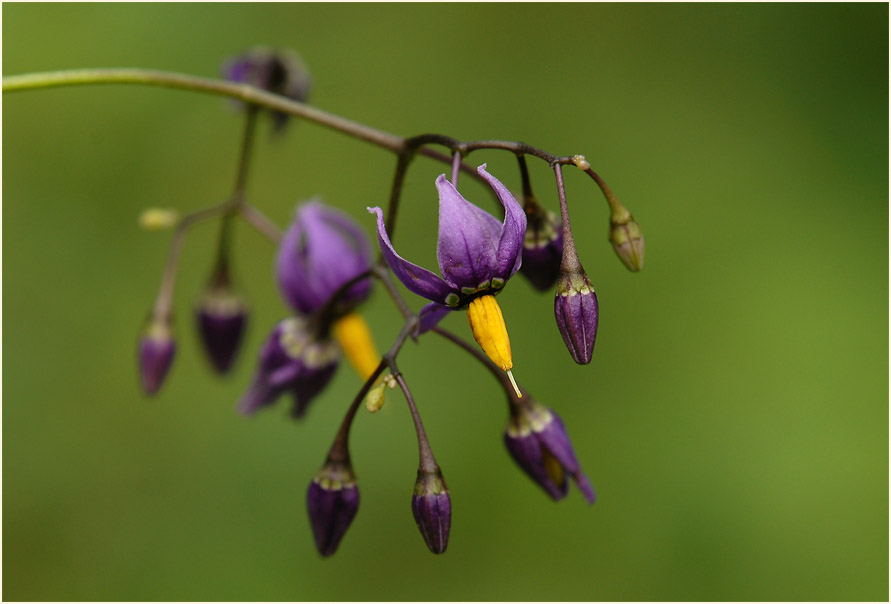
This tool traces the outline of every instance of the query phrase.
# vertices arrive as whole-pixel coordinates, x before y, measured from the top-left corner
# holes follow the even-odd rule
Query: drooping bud
[[[555,502],[563,499],[569,491],[567,476],[572,477],[588,502],[592,505],[596,499],[596,495],[587,477],[581,469],[562,421],[554,411],[526,398],[526,402],[518,406],[511,406],[511,416],[504,436],[505,444],[511,456],[524,472],[541,487]]]
[[[196,311],[197,326],[206,352],[213,366],[218,373],[225,373],[230,369],[239,349],[247,322],[248,310],[244,299],[228,286],[208,288],[200,301]]]
[[[139,340],[138,353],[139,369],[143,391],[148,395],[153,395],[160,389],[171,366],[175,355],[176,347],[170,322],[164,318],[152,317],[146,325]]]
[[[435,554],[442,554],[446,549],[448,542],[451,518],[451,506],[449,493],[445,482],[438,467],[434,473],[418,470],[418,476],[412,499],[412,512],[422,536],[431,552]]]
[[[228,61],[223,68],[223,75],[227,80],[253,85],[273,93],[285,96],[299,102],[305,102],[308,97],[311,83],[309,71],[298,54],[288,49],[273,49],[265,47],[256,47]],[[281,130],[288,119],[288,114],[272,111],[275,130]]]
[[[563,248],[563,238],[562,227],[559,217],[552,212],[545,210],[538,202],[534,196],[527,196],[523,205],[527,218],[527,227],[523,246],[521,272],[532,284],[537,290],[544,291],[550,289],[559,277]]]
[[[590,281],[579,264],[577,270],[563,271],[557,285],[554,308],[557,325],[568,349],[575,362],[579,364],[586,364],[591,361],[598,325],[598,303],[596,294]]]
[[[331,556],[337,549],[340,542],[356,514],[359,506],[359,495],[355,475],[349,462],[334,462],[329,460],[316,475],[309,486],[307,494],[307,506],[316,548],[323,557]]]
[[[640,226],[627,209],[616,201],[611,216],[610,240],[616,253],[629,270],[635,272],[640,271],[644,263],[645,247],[644,240]]]

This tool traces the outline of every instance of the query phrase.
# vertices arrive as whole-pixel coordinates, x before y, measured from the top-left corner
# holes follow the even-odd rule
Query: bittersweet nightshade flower
[[[563,499],[568,492],[567,475],[571,476],[588,502],[592,505],[596,499],[596,495],[587,477],[581,469],[562,421],[554,411],[532,401],[527,401],[511,408],[511,416],[505,434],[505,444],[511,456],[520,467],[555,500]]]
[[[442,174],[435,181],[439,194],[439,231],[437,253],[442,277],[403,259],[394,249],[387,234],[382,209],[368,208],[377,218],[378,238],[383,257],[393,272],[410,291],[432,301],[421,313],[421,331],[430,328],[450,310],[466,309],[474,337],[492,361],[511,376],[512,360],[510,346],[502,315],[494,296],[501,291],[507,280],[519,270],[522,260],[521,252],[526,230],[526,217],[521,207],[503,184],[488,173],[483,164],[477,171],[494,190],[505,211],[503,223],[465,199]]]
[[[251,415],[259,409],[272,404],[285,392],[291,392],[295,399],[292,415],[302,417],[313,398],[320,393],[333,377],[339,362],[339,350],[336,344],[329,340],[317,338],[307,326],[307,321],[301,318],[293,317],[280,321],[268,338],[261,352],[258,367],[251,385],[238,404],[239,411],[246,415]]]
[[[172,326],[168,320],[161,318],[151,317],[146,325],[140,338],[138,348],[138,363],[143,391],[149,395],[154,395],[161,387],[172,364],[176,349],[176,344],[173,338]]]
[[[446,549],[448,542],[451,518],[451,505],[449,493],[445,482],[438,467],[434,473],[426,472],[420,469],[412,498],[412,512],[422,536],[431,552],[435,554],[442,554]]]
[[[199,333],[207,355],[216,371],[220,373],[228,372],[239,349],[247,322],[247,306],[243,298],[228,286],[211,286],[203,296],[196,310],[196,317]]]
[[[315,200],[298,205],[294,220],[282,238],[276,261],[276,275],[280,291],[285,300],[296,310],[303,314],[311,314],[325,304],[341,286],[371,268],[370,252],[367,236],[349,217]],[[339,314],[345,314],[370,295],[371,279],[363,279],[355,284],[341,297]]]
[[[288,49],[273,49],[265,47],[256,47],[228,61],[223,67],[223,75],[227,80],[253,85],[273,93],[285,96],[299,102],[305,102],[308,97],[311,81],[309,72],[299,55]],[[289,115],[274,111],[271,113],[275,130],[281,130],[287,122]]]
[[[524,207],[527,218],[527,227],[523,247],[521,272],[538,290],[543,291],[550,289],[559,277],[563,248],[563,239],[562,226],[558,217],[552,212],[545,210],[533,197],[525,200]]]
[[[355,475],[349,463],[328,461],[317,474],[309,486],[307,494],[307,506],[316,547],[321,555],[327,557],[335,553],[341,540],[358,511],[359,495]]]
[[[598,325],[598,303],[596,294],[590,281],[584,271],[580,269],[562,272],[556,291],[554,307],[557,326],[574,361],[579,364],[586,364],[591,361]]]

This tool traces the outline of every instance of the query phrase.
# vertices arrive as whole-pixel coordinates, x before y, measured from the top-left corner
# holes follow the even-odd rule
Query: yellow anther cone
[[[334,324],[334,333],[350,363],[362,380],[367,380],[374,372],[382,358],[375,345],[367,323],[362,316],[357,313],[352,313],[345,316]],[[384,390],[380,376],[375,383],[375,387],[370,390],[366,405],[369,411],[376,412],[384,405]]]
[[[467,308],[468,319],[475,339],[489,358],[499,367],[507,373],[518,396],[522,396],[510,370],[513,365],[509,338],[501,310],[493,295],[485,295],[473,300]]]

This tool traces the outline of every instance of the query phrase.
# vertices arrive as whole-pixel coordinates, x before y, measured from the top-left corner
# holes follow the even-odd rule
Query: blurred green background
[[[282,405],[247,421],[233,411],[267,331],[285,312],[271,277],[273,248],[246,225],[239,225],[236,269],[254,307],[248,340],[234,376],[220,381],[211,374],[194,335],[191,311],[210,269],[216,226],[197,226],[187,243],[177,294],[179,353],[165,387],[155,400],[140,396],[134,362],[135,339],[156,292],[170,234],[139,232],[135,217],[147,205],[194,209],[222,200],[231,186],[242,121],[219,97],[132,85],[72,88],[3,95],[3,598],[7,600],[888,600],[888,5],[226,5],[8,4],[3,7],[3,74],[82,67],[147,67],[216,77],[221,60],[257,43],[294,47],[315,74],[314,105],[400,135],[440,132],[465,139],[519,139],[560,154],[584,153],[641,222],[648,247],[645,271],[631,275],[607,244],[608,212],[592,181],[567,169],[568,196],[580,253],[600,296],[601,322],[593,363],[574,366],[554,326],[551,294],[538,295],[518,276],[500,299],[511,335],[517,379],[562,416],[601,499],[589,509],[577,492],[555,505],[512,464],[501,442],[507,407],[497,385],[470,358],[432,336],[406,348],[401,360],[452,493],[454,512],[450,549],[440,558],[428,553],[409,513],[418,452],[403,397],[393,392],[383,413],[359,415],[351,443],[363,504],[337,555],[323,561],[313,547],[303,498],[359,380],[344,368],[302,425],[290,422]],[[248,197],[283,225],[297,201],[318,193],[373,228],[364,207],[385,202],[395,161],[389,153],[307,123],[291,124],[285,136],[271,141],[263,122]],[[433,179],[444,167],[421,158],[410,172],[397,246],[405,256],[435,268],[436,199]],[[365,308],[375,336],[384,348],[401,322],[380,291]],[[520,184],[512,156],[490,151],[472,156],[514,188]],[[552,175],[541,161],[532,163],[533,182],[542,202],[557,207]],[[469,338],[464,317],[452,316],[445,324]],[[485,195],[475,183],[464,183],[471,200]]]

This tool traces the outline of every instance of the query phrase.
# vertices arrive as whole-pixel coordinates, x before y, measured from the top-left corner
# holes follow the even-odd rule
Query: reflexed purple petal
[[[487,164],[483,164],[476,170],[486,180],[496,193],[505,210],[505,215],[500,239],[497,245],[497,276],[505,280],[514,274],[520,268],[522,260],[521,253],[526,231],[527,223],[525,212],[507,188],[498,180],[485,170]]]
[[[513,436],[506,430],[504,437],[506,447],[511,456],[520,468],[534,481],[545,490],[548,495],[556,501],[563,499],[568,492],[568,484],[565,477],[561,485],[555,484],[546,470],[544,456],[542,452],[541,445],[534,435],[530,433],[524,436]]]
[[[558,285],[554,306],[556,322],[566,345],[573,359],[579,364],[586,364],[591,361],[598,323],[598,303],[596,294],[584,274],[563,277]]]
[[[540,443],[545,448],[556,458],[568,473],[575,474],[579,471],[579,465],[571,443],[562,420],[553,410],[549,410],[551,417],[544,428],[541,432],[536,432],[536,436]]]
[[[397,254],[391,243],[387,234],[382,211],[379,207],[367,208],[369,212],[375,214],[377,218],[377,228],[379,244],[383,257],[392,271],[401,282],[412,292],[435,302],[443,304],[449,294],[453,293],[457,294],[444,280],[430,271],[407,261]]]
[[[294,308],[304,314],[309,314],[324,303],[320,293],[312,285],[309,278],[307,266],[307,243],[308,235],[304,226],[296,217],[282,237],[276,259],[276,277],[280,292],[285,300]]]
[[[594,504],[597,498],[596,493],[593,487],[587,477],[583,472],[579,471],[574,476],[577,485],[580,490],[589,504]]]
[[[431,302],[423,307],[419,314],[419,320],[418,335],[425,333],[436,326],[447,314],[454,310],[435,302]]]
[[[307,494],[307,506],[316,547],[321,555],[327,557],[334,554],[357,512],[359,504],[359,492],[355,483],[342,484],[335,488],[325,488],[315,479],[310,485]]]
[[[440,175],[436,181],[439,197],[439,228],[437,252],[439,265],[444,279],[458,288],[473,288],[497,275],[496,253],[501,230],[501,226],[495,218],[468,201],[460,194],[444,175]]]

